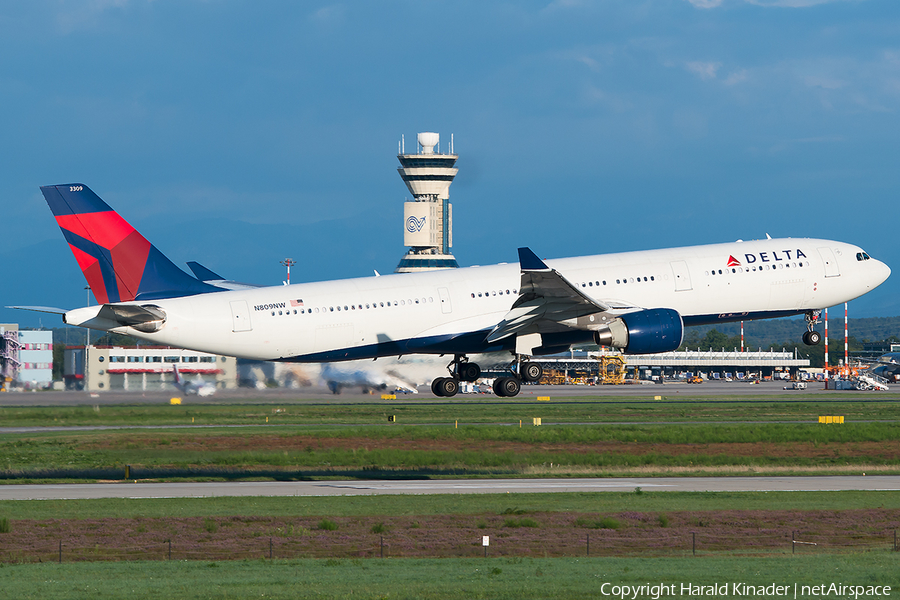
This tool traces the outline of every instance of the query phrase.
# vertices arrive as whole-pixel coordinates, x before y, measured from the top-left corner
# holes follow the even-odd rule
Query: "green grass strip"
[[[525,600],[549,598],[584,599],[601,597],[601,588],[611,592],[612,586],[675,585],[676,594],[661,597],[684,597],[681,586],[728,585],[727,594],[711,594],[704,597],[733,597],[731,584],[765,586],[775,583],[792,587],[829,584],[894,586],[890,595],[896,594],[897,578],[896,555],[883,551],[841,555],[766,557],[630,558],[536,558],[315,560],[208,562],[185,562],[181,561],[10,565],[0,566],[0,589],[5,597],[18,599],[65,600],[109,598],[189,600],[215,598],[319,599],[323,598],[394,599],[436,599],[447,600],[480,598]],[[641,594],[639,598],[652,598],[651,594]]]
[[[833,510],[877,508],[900,509],[900,494],[893,492],[846,491],[842,492],[643,492],[627,492],[528,494],[475,494],[408,496],[396,495],[312,497],[241,497],[178,499],[127,499],[0,501],[0,518],[7,518],[12,522],[18,519],[90,519],[144,517],[247,516],[368,516],[386,515],[499,514],[511,508],[529,512],[653,512],[731,510]]]
[[[788,420],[816,421],[819,415],[843,415],[849,420],[900,421],[900,394],[883,394],[876,396],[848,396],[839,394],[746,396],[731,395],[726,398],[698,397],[673,393],[656,402],[653,397],[609,396],[566,398],[553,396],[550,402],[536,402],[525,397],[502,401],[487,397],[480,401],[433,403],[418,402],[412,397],[396,402],[386,402],[336,403],[331,397],[320,401],[288,401],[276,402],[236,399],[208,405],[192,405],[187,398],[184,404],[173,406],[163,404],[72,406],[11,406],[2,408],[3,426],[12,426],[230,425],[267,424],[297,424],[304,425],[329,424],[387,424],[387,416],[394,415],[401,424],[452,424],[458,421],[468,423],[516,423],[539,416],[547,422],[590,423],[611,423],[627,421],[723,421],[758,422]],[[28,395],[32,404],[40,403],[41,395]],[[666,394],[670,391],[653,389],[647,393]]]

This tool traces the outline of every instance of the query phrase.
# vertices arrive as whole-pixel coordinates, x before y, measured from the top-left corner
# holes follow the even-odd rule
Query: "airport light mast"
[[[290,285],[290,267],[295,265],[298,263],[294,259],[290,258],[286,258],[282,261],[280,261],[280,264],[287,267],[287,276],[286,285]]]
[[[440,154],[439,133],[424,132],[417,134],[417,153],[405,154],[405,141],[401,138],[398,159],[401,164],[398,172],[415,199],[404,203],[404,245],[410,247],[394,271],[400,273],[452,268],[458,268],[458,263],[450,251],[452,244],[452,207],[449,201],[449,187],[458,171],[454,166],[458,158],[453,152],[452,135],[448,154]]]

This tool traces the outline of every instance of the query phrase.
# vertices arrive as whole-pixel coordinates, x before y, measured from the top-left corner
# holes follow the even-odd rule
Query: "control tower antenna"
[[[458,158],[453,152],[453,138],[451,133],[450,154],[441,154],[439,148],[440,137],[438,133],[422,132],[417,135],[417,154],[405,154],[405,138],[401,135],[398,172],[414,197],[414,201],[404,202],[404,245],[410,247],[394,272],[412,272],[459,267],[458,263],[450,251],[452,244],[452,207],[449,201],[449,187],[458,171],[454,166]]]

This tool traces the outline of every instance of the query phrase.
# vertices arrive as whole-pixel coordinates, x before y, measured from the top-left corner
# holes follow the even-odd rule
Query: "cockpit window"
[[[870,260],[870,256],[866,253],[864,252],[860,252],[856,254],[856,257],[857,261],[861,261]]]

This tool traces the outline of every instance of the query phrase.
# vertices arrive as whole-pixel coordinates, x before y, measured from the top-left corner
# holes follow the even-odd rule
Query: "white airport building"
[[[93,392],[114,391],[177,391],[174,382],[174,366],[188,380],[195,380],[199,377],[221,389],[233,389],[237,387],[237,362],[235,358],[188,350],[169,348],[141,347],[75,346],[67,348],[65,355],[64,376],[67,389],[82,389]]]

